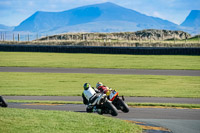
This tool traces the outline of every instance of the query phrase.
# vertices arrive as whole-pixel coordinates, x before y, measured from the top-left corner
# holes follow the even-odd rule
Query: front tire
[[[128,105],[122,100],[120,99],[118,99],[118,105],[120,108],[124,113],[128,113],[129,111]]]
[[[5,101],[1,95],[0,97],[0,106],[5,107],[7,107],[8,106],[6,102]]]

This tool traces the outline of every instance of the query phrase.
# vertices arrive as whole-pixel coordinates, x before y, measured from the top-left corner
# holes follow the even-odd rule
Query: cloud
[[[28,1],[28,6],[35,6],[35,5],[34,1]]]
[[[156,11],[154,11],[153,14],[154,17],[156,17],[164,19],[166,18],[158,12]]]

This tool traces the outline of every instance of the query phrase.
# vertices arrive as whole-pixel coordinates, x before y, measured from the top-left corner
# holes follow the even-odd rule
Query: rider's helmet
[[[100,87],[98,86],[103,86],[103,83],[102,82],[98,82],[96,85],[96,88]]]
[[[89,83],[85,83],[83,87],[84,87],[84,90],[87,90],[90,86],[90,84]]]

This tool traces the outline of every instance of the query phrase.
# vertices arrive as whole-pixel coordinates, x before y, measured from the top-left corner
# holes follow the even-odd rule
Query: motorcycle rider
[[[83,87],[84,89],[83,93],[82,94],[83,102],[86,106],[87,104],[86,111],[89,112],[94,112],[98,111],[96,112],[101,113],[101,109],[96,109],[95,103],[96,103],[100,93],[99,92],[97,89],[90,87],[92,86],[88,83],[85,83]]]
[[[111,92],[112,88],[110,88],[102,84],[104,83],[101,82],[97,82],[96,87],[99,91],[107,95],[107,96],[110,95],[110,90]]]

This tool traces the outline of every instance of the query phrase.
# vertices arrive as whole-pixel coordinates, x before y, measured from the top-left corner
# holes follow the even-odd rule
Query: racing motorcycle
[[[107,95],[102,93],[97,93],[96,95],[95,93],[95,97],[94,95],[90,100],[94,102],[90,102],[89,106],[93,107],[98,114],[111,114],[113,116],[117,116],[118,114],[116,107],[113,105],[111,101],[107,99]],[[100,110],[102,111],[97,111]]]
[[[0,106],[3,107],[7,107],[8,106],[6,102],[5,101],[1,95],[0,97]]]
[[[109,93],[107,93],[107,98],[108,96],[109,101],[111,101],[114,106],[119,110],[121,110],[126,113],[130,112],[129,111],[128,105],[124,102],[125,100],[123,96],[122,95],[122,99],[120,99],[119,94],[117,91],[113,90],[109,90]]]

